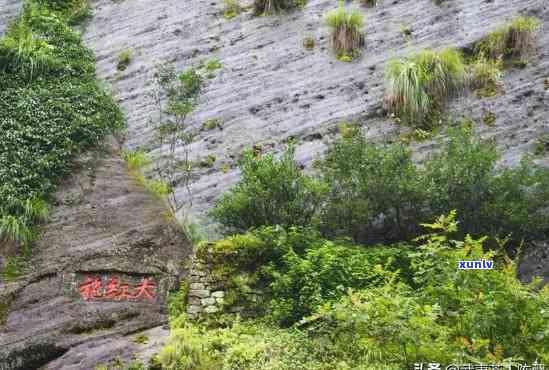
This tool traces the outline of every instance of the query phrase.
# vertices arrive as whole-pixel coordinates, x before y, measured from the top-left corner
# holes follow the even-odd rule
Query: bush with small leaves
[[[95,78],[95,61],[92,53],[84,47],[80,35],[69,27],[67,16],[52,5],[64,5],[60,2],[32,0],[26,4],[21,15],[0,41],[0,132],[10,132],[0,142],[0,238],[26,245],[33,237],[33,224],[45,217],[46,204],[61,178],[71,172],[70,162],[74,155],[95,144],[105,135],[123,126],[123,115],[110,97],[99,86]]]
[[[21,21],[12,25],[5,37],[0,42],[0,71],[19,74],[31,80],[38,75],[57,70],[62,68],[60,61],[55,56],[53,51],[55,47],[33,32],[30,26],[26,23]]]
[[[547,322],[549,309],[549,286],[540,289],[540,279],[526,285],[516,278],[516,263],[503,252],[495,252],[484,247],[485,236],[457,238],[458,225],[456,212],[451,212],[424,226],[428,233],[416,239],[412,248],[360,248],[347,244],[339,244],[303,239],[308,248],[293,248],[297,243],[274,237],[267,250],[281,251],[267,259],[253,260],[258,271],[278,271],[272,291],[274,299],[263,303],[263,317],[257,319],[225,317],[221,325],[202,323],[182,315],[171,321],[172,334],[160,357],[163,367],[176,369],[311,370],[329,369],[376,370],[393,370],[412,369],[415,363],[430,362],[446,365],[467,361],[478,363],[497,363],[510,368],[517,358],[529,363],[543,363],[549,361],[549,335]],[[493,269],[473,272],[458,269],[459,261],[494,261]],[[239,255],[255,256],[257,242],[243,238],[239,248],[228,253],[229,259]],[[287,328],[281,328],[276,321],[280,313],[287,314],[295,324]],[[294,230],[292,238],[299,241],[300,231]]]
[[[238,0],[224,0],[224,18],[227,19],[231,19],[235,17],[243,11],[243,7],[239,4]]]
[[[448,140],[424,162],[421,167],[412,162],[409,150],[398,144],[383,147],[368,143],[362,134],[344,138],[334,144],[321,167],[325,182],[331,186],[331,192],[322,210],[320,227],[326,236],[349,236],[358,242],[408,240],[419,232],[417,219],[427,219],[457,209],[462,232],[474,235],[486,234],[503,237],[508,233],[512,234],[513,245],[517,246],[521,239],[530,240],[542,239],[549,231],[549,217],[543,210],[549,207],[549,171],[535,166],[526,158],[519,167],[498,169],[496,165],[499,155],[494,144],[478,139],[468,127],[450,130]]]
[[[416,235],[418,230],[417,219],[423,219],[421,206],[424,197],[418,168],[413,163],[410,150],[399,144],[380,146],[369,143],[367,138],[359,131],[353,131],[347,136],[335,142],[320,165],[324,182],[332,188],[322,210],[320,230],[328,237],[348,236],[359,242],[371,241],[400,240]]]
[[[264,225],[280,225],[284,226],[307,225],[312,222],[320,204],[324,190],[323,186],[313,178],[304,174],[298,163],[294,159],[294,149],[291,145],[280,158],[276,158],[271,154],[257,157],[252,151],[246,151],[240,163],[242,178],[236,186],[218,200],[215,207],[211,213],[218,221],[231,230],[245,231],[252,227]]]

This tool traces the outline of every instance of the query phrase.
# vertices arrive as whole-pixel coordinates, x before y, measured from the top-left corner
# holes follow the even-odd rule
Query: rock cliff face
[[[231,20],[223,19],[223,1],[180,0],[98,0],[93,3],[95,15],[83,32],[87,43],[96,53],[99,76],[110,83],[128,118],[127,148],[143,148],[154,157],[160,153],[147,122],[154,109],[148,94],[155,64],[172,63],[182,69],[210,58],[218,58],[224,67],[209,81],[191,118],[192,129],[199,132],[190,148],[195,159],[215,156],[214,167],[199,169],[192,183],[194,213],[208,224],[205,214],[218,196],[238,180],[236,161],[243,150],[259,144],[266,151],[280,151],[291,137],[298,144],[297,157],[306,166],[336,137],[336,123],[356,120],[373,140],[395,141],[402,129],[383,115],[384,69],[387,61],[426,48],[452,47],[466,48],[515,15],[534,15],[544,22],[536,55],[524,69],[506,70],[502,92],[491,99],[468,96],[452,102],[450,110],[454,116],[466,115],[475,121],[475,129],[484,137],[495,139],[503,154],[502,165],[514,165],[529,151],[542,133],[549,133],[549,92],[543,82],[549,75],[549,3],[545,0],[450,0],[437,7],[432,0],[380,0],[375,8],[360,7],[358,0],[352,2],[365,16],[366,47],[361,58],[349,64],[337,61],[330,50],[328,32],[321,15],[338,5],[335,0],[309,0],[304,9],[282,15],[254,17],[249,10]],[[0,300],[11,300],[11,310],[0,332],[0,367],[27,369],[43,366],[53,369],[90,369],[117,356],[127,360],[138,347],[131,335],[151,327],[150,336],[162,336],[160,325],[165,322],[165,290],[184,275],[180,263],[190,252],[189,244],[170,229],[161,205],[129,178],[115,143],[81,158],[73,176],[60,189],[52,216],[34,250],[32,274],[20,281],[0,284]],[[117,302],[106,300],[84,301],[78,293],[79,285],[88,277],[101,277],[103,286],[113,275],[137,285],[144,277],[153,277],[158,285],[158,301]],[[528,254],[520,270],[526,275],[537,273],[549,277],[548,248]],[[0,35],[5,28],[8,17],[17,14],[22,1],[0,0]],[[118,53],[131,48],[133,61],[125,72],[116,72]],[[412,144],[418,158],[436,146],[431,142]],[[302,42],[307,35],[314,36],[317,46],[312,50],[303,49]],[[496,117],[494,126],[483,125],[482,116],[490,112]],[[204,121],[218,119],[221,127],[209,130],[203,128]],[[548,156],[536,159],[541,165],[549,166]],[[411,37],[404,36],[403,29],[411,30]],[[187,192],[181,187],[179,194],[183,198]]]
[[[9,24],[10,19],[18,15],[23,2],[24,1],[18,0],[0,0],[0,36],[4,33],[6,28]]]
[[[0,298],[3,303],[9,302],[9,312],[0,331],[0,369],[32,369],[44,366],[53,369],[92,369],[98,364],[117,358],[130,361],[132,354],[144,350],[133,341],[134,333],[161,326],[167,322],[165,305],[168,290],[175,287],[184,276],[182,263],[190,252],[190,246],[170,224],[166,217],[166,208],[128,176],[125,163],[119,158],[117,144],[113,141],[84,156],[76,163],[73,176],[64,183],[56,195],[56,205],[33,250],[30,273],[20,280],[0,285]],[[139,296],[138,292],[144,281],[155,285]],[[162,332],[162,328],[155,328],[150,335]],[[125,298],[123,292],[125,282],[129,286]],[[91,279],[96,285],[86,285]]]
[[[549,73],[548,43],[549,4],[543,0],[451,0],[437,7],[432,0],[410,0],[382,1],[374,8],[361,7],[357,0],[347,5],[360,8],[365,17],[366,46],[361,59],[351,63],[338,62],[330,50],[328,32],[321,16],[338,5],[335,0],[309,0],[303,9],[285,15],[256,17],[248,11],[231,20],[223,19],[223,1],[192,0],[183,2],[174,0],[155,1],[139,0],[117,2],[101,0],[96,3],[94,17],[86,32],[87,43],[97,54],[99,75],[110,82],[129,119],[128,148],[145,148],[154,156],[159,152],[147,123],[153,108],[148,93],[155,63],[173,63],[182,69],[207,58],[218,58],[224,66],[215,79],[209,80],[198,107],[191,119],[193,128],[200,131],[192,146],[192,153],[197,159],[212,155],[216,158],[213,168],[200,169],[193,184],[194,210],[201,215],[212,205],[212,201],[237,180],[236,160],[243,149],[259,144],[266,150],[278,151],[291,136],[298,144],[297,158],[306,165],[334,138],[336,123],[355,119],[374,140],[395,140],[399,127],[383,116],[384,70],[387,61],[426,48],[452,47],[461,48],[469,46],[516,15],[533,15],[543,20],[543,29],[539,36],[539,51],[526,68],[506,70],[503,92],[494,98],[482,99],[470,96],[452,103],[452,112],[457,116],[466,115],[475,120],[475,127],[483,136],[495,138],[504,154],[503,163],[516,164],[522,155],[531,151],[534,142],[541,132],[549,130],[547,101],[549,94],[544,87],[544,80]],[[127,49],[133,50],[134,60],[126,71],[117,74],[116,61],[119,53]],[[308,52],[301,43],[307,34],[315,37],[316,47]],[[482,116],[488,112],[494,113],[496,120],[492,128],[482,124]],[[200,129],[207,119],[218,119],[221,127],[211,130]],[[433,143],[416,144],[416,152],[420,154],[431,148]],[[404,28],[411,30],[411,38],[403,34]]]

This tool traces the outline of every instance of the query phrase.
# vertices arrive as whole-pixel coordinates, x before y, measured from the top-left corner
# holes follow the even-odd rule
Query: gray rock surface
[[[0,0],[0,37],[4,33],[6,29],[9,24],[10,20],[18,15],[22,6],[23,2],[22,0]]]
[[[329,47],[329,31],[322,20],[323,13],[337,6],[334,0],[309,0],[304,9],[282,15],[255,17],[248,11],[231,20],[223,19],[223,1],[138,0],[118,2],[100,0],[95,3],[95,17],[87,29],[86,41],[97,54],[99,75],[110,82],[129,119],[127,147],[145,149],[154,157],[160,154],[147,121],[154,109],[147,95],[155,63],[172,63],[182,69],[210,58],[218,58],[224,66],[214,79],[209,80],[196,111],[191,118],[193,129],[199,132],[191,148],[192,156],[198,159],[213,155],[216,159],[213,168],[200,168],[192,185],[194,211],[199,217],[205,214],[215,199],[238,180],[236,161],[241,151],[259,143],[264,150],[280,151],[291,136],[298,142],[297,158],[307,165],[333,140],[338,122],[356,120],[373,140],[394,140],[401,128],[383,116],[381,108],[384,94],[384,69],[388,60],[425,48],[467,47],[516,15],[535,15],[544,22],[537,55],[525,69],[507,70],[504,80],[504,91],[496,97],[485,99],[470,96],[453,102],[451,109],[456,116],[467,115],[476,121],[476,128],[483,136],[495,138],[504,154],[503,164],[516,164],[524,153],[530,152],[538,134],[549,131],[547,102],[549,94],[544,88],[544,80],[549,74],[548,44],[549,6],[546,0],[453,0],[438,6],[431,0],[380,1],[376,8],[361,7],[356,0],[347,6],[357,6],[365,17],[366,46],[362,58],[352,63],[337,62]],[[133,50],[134,58],[128,69],[120,74],[116,70],[117,55],[125,49]],[[222,129],[205,130],[200,128],[207,119],[218,119]],[[489,127],[482,123],[482,116],[489,111],[496,115],[495,126]],[[311,51],[304,49],[302,42],[307,34],[316,39],[316,47]],[[419,155],[434,147],[431,142],[414,145]],[[406,27],[413,35],[407,39],[401,31]],[[185,189],[178,190],[183,197]]]
[[[56,195],[56,204],[39,240],[34,247],[29,273],[18,281],[0,284],[0,302],[12,301],[4,326],[0,327],[0,368],[29,370],[43,366],[49,369],[93,369],[96,365],[117,358],[128,360],[140,350],[139,346],[124,344],[132,341],[134,333],[166,324],[167,320],[165,307],[168,290],[174,288],[185,275],[182,263],[192,249],[166,218],[166,208],[127,174],[126,163],[119,158],[119,149],[113,140],[102,148],[82,156],[76,164],[72,176],[63,183]],[[119,277],[120,283],[127,282],[134,293],[135,286],[146,277],[152,279],[155,284],[156,299],[121,300],[111,299],[85,300],[80,296],[79,286],[89,275],[103,278],[103,287],[108,278]]]

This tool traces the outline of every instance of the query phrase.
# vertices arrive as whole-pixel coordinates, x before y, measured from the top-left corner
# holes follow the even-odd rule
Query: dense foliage
[[[524,286],[516,277],[515,264],[505,253],[486,252],[483,247],[484,237],[477,239],[468,236],[455,241],[457,223],[455,213],[438,219],[427,227],[431,233],[419,238],[411,249],[390,250],[362,248],[362,252],[348,244],[335,245],[310,238],[309,232],[291,231],[293,240],[299,240],[298,235],[306,235],[296,252],[288,243],[267,243],[272,248],[262,249],[262,255],[272,257],[266,268],[260,264],[257,268],[266,271],[277,271],[270,283],[269,298],[264,304],[263,316],[260,320],[235,321],[213,328],[188,320],[183,314],[173,321],[170,341],[159,355],[159,360],[166,369],[411,369],[414,363],[489,363],[506,364],[520,362],[549,362],[549,287],[539,289],[538,280]],[[297,316],[305,312],[304,319],[285,330],[272,322],[279,319],[280,307],[288,302],[299,303],[287,311]],[[459,260],[495,260],[494,270],[470,271],[457,269]],[[227,265],[253,257],[258,245],[253,242],[249,251],[245,242],[226,252],[234,257]],[[309,304],[313,314],[298,310],[302,302]],[[226,243],[216,248],[231,249]],[[287,251],[281,257],[280,247]]]
[[[82,149],[96,143],[106,134],[123,125],[123,116],[110,97],[100,87],[95,79],[94,57],[83,45],[80,35],[67,26],[73,18],[69,16],[72,2],[48,1],[28,1],[20,18],[14,23],[0,42],[0,130],[2,137],[0,144],[0,226],[0,237],[18,241],[27,241],[31,232],[32,221],[44,215],[45,203],[61,177],[69,172],[71,158]]]
[[[257,158],[253,151],[246,151],[240,161],[241,181],[230,191],[223,196],[211,214],[232,230],[245,231],[251,227],[265,225],[280,225],[284,226],[299,225],[304,226],[311,223],[320,203],[322,194],[325,190],[319,182],[312,178],[303,174],[299,165],[294,159],[294,150],[291,146],[279,159],[270,154]]]
[[[403,276],[409,277],[409,262],[406,256],[408,249],[404,246],[362,248],[344,240],[330,241],[323,239],[318,232],[309,228],[293,228],[285,229],[279,226],[266,226],[245,234],[235,235],[216,242],[201,244],[198,248],[197,255],[205,262],[213,266],[212,279],[228,289],[229,294],[225,301],[227,305],[246,305],[256,311],[263,311],[264,300],[252,302],[248,293],[259,290],[266,293],[272,318],[282,325],[289,325],[312,313],[321,304],[341,297],[349,287],[360,288],[376,284],[380,280],[375,266],[383,264],[385,268],[393,271],[400,270]]]
[[[499,156],[494,144],[477,138],[468,126],[463,127],[450,130],[448,140],[441,144],[441,149],[419,165],[412,161],[411,152],[401,144],[380,146],[371,143],[361,134],[357,132],[347,135],[335,143],[319,166],[321,174],[317,176],[304,175],[293,159],[291,150],[278,162],[271,155],[257,159],[249,154],[243,163],[243,178],[235,188],[221,199],[213,213],[220,222],[234,230],[242,231],[263,225],[302,226],[309,225],[317,226],[326,237],[348,236],[359,242],[390,242],[407,240],[419,234],[419,220],[430,219],[457,209],[462,233],[506,237],[509,233],[515,242],[540,238],[549,233],[549,217],[543,210],[549,206],[549,171],[535,167],[527,158],[516,168],[497,168]]]

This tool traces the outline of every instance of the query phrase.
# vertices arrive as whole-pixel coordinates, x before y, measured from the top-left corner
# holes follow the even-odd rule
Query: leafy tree
[[[183,207],[186,202],[176,196],[175,188],[177,184],[183,184],[187,190],[189,204],[192,204],[192,194],[190,188],[193,167],[190,157],[189,147],[194,135],[189,131],[187,116],[193,111],[198,97],[202,89],[203,77],[194,68],[190,68],[185,72],[178,74],[172,66],[158,66],[154,78],[154,88],[151,94],[156,107],[155,115],[149,121],[156,134],[156,138],[161,150],[161,158],[157,161],[155,169],[157,176],[167,189],[168,205],[174,217]],[[178,149],[184,154],[181,160],[177,154]]]

